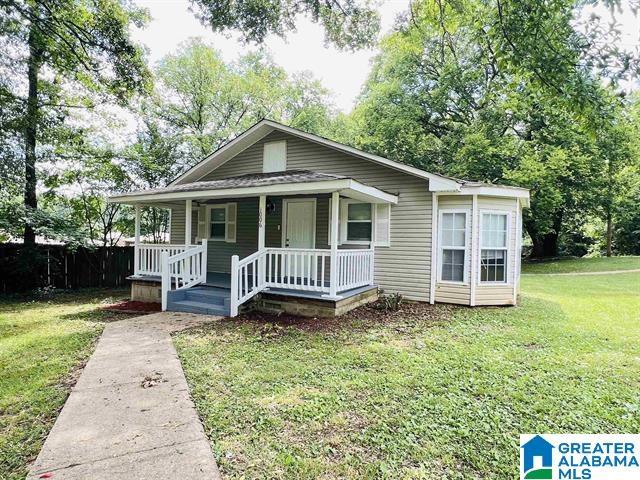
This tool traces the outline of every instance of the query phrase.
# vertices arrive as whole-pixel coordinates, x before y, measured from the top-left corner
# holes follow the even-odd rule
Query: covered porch
[[[256,174],[121,195],[109,200],[135,205],[135,270],[132,280],[159,284],[163,310],[172,309],[172,302],[186,296],[181,292],[197,286],[215,288],[229,292],[222,304],[227,315],[236,316],[240,306],[261,292],[301,298],[338,302],[372,289],[375,275],[374,216],[386,213],[388,222],[389,210],[377,207],[397,203],[397,196],[363,184],[349,178],[312,172],[279,172],[275,174]],[[140,242],[140,216],[142,205],[170,208],[177,213],[172,225],[171,244],[144,244]],[[361,225],[356,225],[363,233],[359,241],[341,241],[346,229],[339,221],[349,204],[361,205],[351,210],[363,210]]]

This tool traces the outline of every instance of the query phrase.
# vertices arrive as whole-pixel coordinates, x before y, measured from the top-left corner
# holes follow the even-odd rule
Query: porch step
[[[188,300],[181,300],[172,303],[170,309],[172,311],[186,312],[191,313],[211,315],[229,316],[229,309],[221,305],[220,305]]]
[[[203,314],[228,316],[230,313],[230,291],[222,288],[200,287],[195,287],[190,289],[171,291],[169,294],[167,310]]]

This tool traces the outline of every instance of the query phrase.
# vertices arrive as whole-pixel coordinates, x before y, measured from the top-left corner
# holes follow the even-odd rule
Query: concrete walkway
[[[170,337],[171,332],[210,321],[215,321],[216,317],[171,313],[159,313],[112,323],[107,325],[92,356],[68,399],[31,470],[28,478],[79,479],[150,479],[163,478],[187,480],[220,478],[215,460],[191,399],[183,371]]]

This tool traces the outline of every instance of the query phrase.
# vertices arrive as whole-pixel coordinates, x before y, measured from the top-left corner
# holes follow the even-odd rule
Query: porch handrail
[[[175,289],[177,290],[189,288],[198,284],[206,282],[207,266],[207,240],[203,240],[200,245],[187,246],[185,250],[174,255],[170,256],[168,251],[162,251],[161,278],[162,310],[165,311],[167,307],[168,297],[168,291]]]
[[[230,316],[236,316],[240,305],[267,288],[277,288],[330,293],[330,282],[331,249],[285,248],[273,248],[269,247],[241,259],[235,254],[231,260],[231,283]],[[337,292],[374,284],[374,247],[367,249],[347,249],[338,251],[336,264],[338,268],[337,283]]]
[[[171,244],[138,244],[135,257],[134,274],[139,275],[161,276],[161,258],[163,252],[167,252],[169,256],[173,256],[186,250],[199,245]]]
[[[368,249],[352,249],[338,250],[338,259],[337,291],[339,292],[368,285],[374,285],[374,251],[372,247]]]

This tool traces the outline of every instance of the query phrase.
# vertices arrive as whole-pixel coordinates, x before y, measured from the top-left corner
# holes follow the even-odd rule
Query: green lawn
[[[595,272],[640,269],[640,256],[620,256],[616,257],[572,258],[558,259],[536,262],[524,263],[522,267],[522,273],[529,274],[573,273],[584,272]]]
[[[126,296],[126,291],[91,290],[72,294],[56,294],[52,300],[30,301],[24,298],[0,298],[0,479],[24,479],[28,462],[35,458],[67,397],[73,377],[72,372],[88,358],[105,321],[124,316],[98,311],[99,303],[111,297],[120,298]]]
[[[598,276],[553,277],[531,276],[523,278],[523,305],[515,308],[436,308],[436,319],[415,321],[402,315],[382,323],[354,319],[322,328],[297,327],[267,328],[257,322],[224,321],[202,329],[180,333],[175,340],[199,411],[225,478],[408,478],[477,478],[510,479],[517,477],[519,433],[572,432],[591,433],[640,432],[640,273]]]

